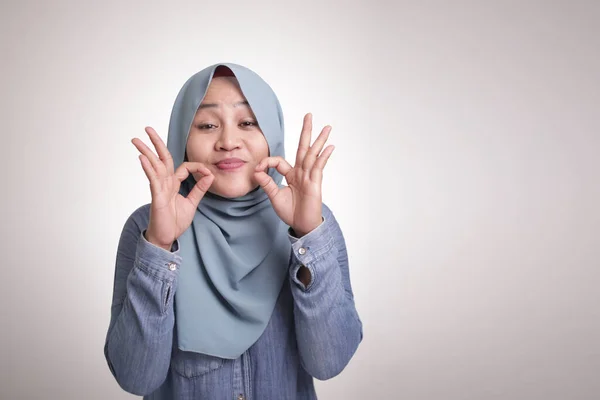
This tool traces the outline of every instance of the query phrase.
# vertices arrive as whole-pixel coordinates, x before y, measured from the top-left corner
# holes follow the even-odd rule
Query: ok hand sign
[[[330,126],[325,126],[311,147],[312,121],[311,113],[305,115],[294,167],[281,157],[267,157],[256,166],[255,179],[265,191],[269,198],[275,211],[282,221],[292,228],[297,236],[301,237],[310,232],[320,225],[322,221],[322,184],[323,170],[334,149],[332,144],[323,149],[331,130]],[[288,186],[280,188],[264,170],[266,167],[275,168],[286,179]]]
[[[141,153],[139,157],[144,171],[149,181],[152,198],[149,223],[146,233],[146,239],[157,246],[170,250],[172,244],[191,224],[198,205],[214,180],[214,176],[204,164],[196,162],[185,162],[175,170],[172,157],[167,147],[153,128],[147,127],[146,131],[157,152],[158,156],[138,138],[134,138],[132,142]],[[186,198],[179,193],[180,184],[192,173],[197,173],[202,175]]]

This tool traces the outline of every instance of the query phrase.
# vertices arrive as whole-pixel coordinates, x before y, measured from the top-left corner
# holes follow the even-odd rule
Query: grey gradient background
[[[208,64],[225,60],[250,66],[271,84],[281,99],[287,123],[287,153],[292,160],[304,112],[314,112],[316,126],[333,125],[331,141],[337,147],[326,169],[323,198],[334,210],[347,238],[357,307],[364,322],[365,340],[344,373],[329,381],[316,383],[320,399],[480,400],[495,399],[591,400],[600,398],[600,211],[600,23],[600,3],[593,1],[513,1],[215,2],[79,2],[73,1],[2,1],[0,8],[0,132],[2,136],[2,270],[0,350],[0,399],[129,399],[110,375],[102,353],[109,316],[116,246],[123,223],[134,209],[150,200],[148,185],[130,138],[144,135],[143,126],[152,125],[166,139],[168,119],[176,93],[189,76]]]

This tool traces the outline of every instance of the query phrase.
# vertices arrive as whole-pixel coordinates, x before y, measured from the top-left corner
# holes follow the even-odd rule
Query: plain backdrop
[[[591,400],[600,398],[600,160],[600,3],[596,1],[248,1],[2,1],[0,11],[1,257],[0,399],[131,399],[112,378],[102,352],[108,327],[117,241],[126,218],[138,207],[150,201],[149,187],[130,140],[137,136],[149,143],[142,128],[151,124],[165,140],[173,99],[189,75],[215,62],[236,62],[255,70],[276,90],[285,112],[287,157],[292,162],[304,113],[313,112],[316,129],[330,123],[336,149],[325,170],[324,201],[333,209],[346,236],[357,308],[364,323],[364,341],[344,372],[330,381],[316,383],[320,399],[480,400],[485,399]]]

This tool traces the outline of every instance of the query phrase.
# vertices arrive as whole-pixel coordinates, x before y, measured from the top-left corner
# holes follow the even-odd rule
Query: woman
[[[145,129],[158,155],[137,138],[132,141],[139,152],[142,167],[150,183],[152,202],[136,210],[126,222],[118,245],[111,316],[104,351],[111,372],[124,390],[148,399],[254,399],[259,400],[316,399],[312,378],[326,380],[342,372],[362,340],[362,325],[354,305],[344,238],[335,217],[321,201],[322,172],[334,146],[324,148],[331,128],[326,126],[311,146],[312,116],[306,114],[294,167],[284,160],[284,125],[280,104],[269,85],[251,70],[235,64],[215,64],[193,75],[180,91],[174,105],[169,126],[167,147],[152,128]],[[284,175],[288,185],[280,186]]]

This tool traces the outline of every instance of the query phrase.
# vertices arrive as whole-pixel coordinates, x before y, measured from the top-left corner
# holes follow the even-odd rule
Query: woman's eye
[[[216,126],[212,124],[201,124],[197,125],[198,129],[204,130],[211,129],[215,128]]]
[[[258,125],[257,124],[255,121],[245,121],[240,124],[245,127],[246,127]]]

